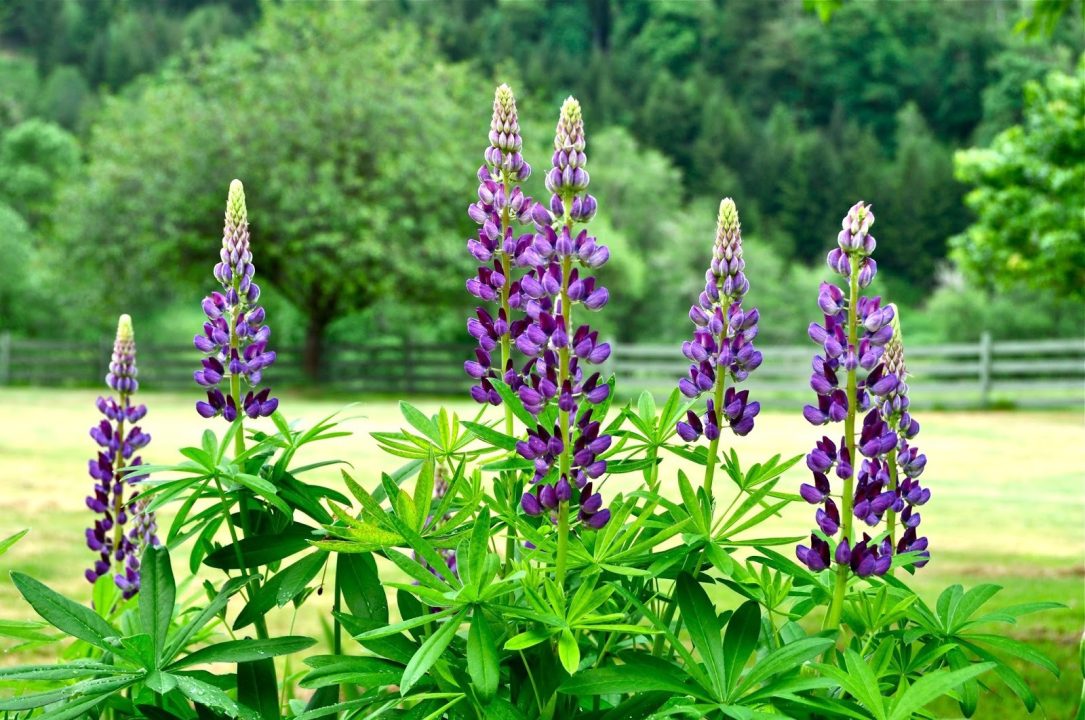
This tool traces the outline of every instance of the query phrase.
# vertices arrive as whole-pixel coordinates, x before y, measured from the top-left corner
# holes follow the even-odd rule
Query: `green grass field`
[[[1024,618],[1012,635],[1034,642],[1063,669],[1060,680],[1030,666],[1022,668],[1044,706],[1031,717],[1072,718],[1081,686],[1076,650],[1083,626],[1083,591],[1085,584],[1085,423],[1079,412],[1036,412],[1032,413],[924,413],[919,444],[930,460],[923,478],[935,495],[923,511],[923,528],[931,542],[934,560],[913,579],[918,590],[930,601],[948,584],[993,582],[1006,587],[994,603],[1005,605],[1034,600],[1056,600],[1069,608]],[[25,571],[80,600],[90,597],[82,572],[92,555],[83,545],[83,530],[91,516],[83,500],[91,485],[85,464],[95,447],[86,430],[97,418],[92,391],[11,389],[0,391],[4,420],[0,441],[0,539],[26,526],[33,532],[0,560],[3,569]],[[401,423],[395,401],[360,398],[285,396],[281,408],[288,417],[311,422],[356,401],[344,426],[355,434],[315,446],[301,461],[338,457],[352,464],[357,478],[371,486],[380,470],[395,468],[398,460],[381,456],[368,432],[397,429]],[[196,443],[204,426],[192,409],[192,395],[144,394],[141,398],[151,409],[142,426],[155,438],[143,456],[152,463],[178,460],[177,448]],[[763,413],[753,434],[734,443],[745,465],[776,454],[803,454],[819,435],[798,413]],[[996,720],[1027,717],[1014,697],[986,698],[976,716]],[[798,507],[771,526],[771,535],[806,533],[813,518],[806,508]],[[29,619],[33,615],[6,580],[0,583],[0,617]],[[445,403],[465,416],[473,416],[478,408],[467,402]],[[783,481],[797,488],[807,471],[795,468]],[[414,403],[427,412],[435,410],[440,402],[421,400]],[[338,470],[327,469],[325,483],[337,486]],[[298,620],[317,633],[319,625]],[[669,471],[666,465],[661,473],[665,486]]]

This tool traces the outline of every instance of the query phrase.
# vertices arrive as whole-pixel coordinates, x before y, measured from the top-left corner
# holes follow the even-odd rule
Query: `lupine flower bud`
[[[279,400],[270,396],[270,388],[249,390],[243,399],[232,397],[232,378],[243,378],[246,386],[259,387],[263,371],[275,362],[276,352],[266,349],[271,329],[264,324],[265,310],[256,305],[260,295],[260,288],[253,280],[255,269],[252,261],[244,191],[240,180],[233,180],[229,188],[220,261],[214,268],[214,276],[222,284],[222,292],[216,291],[203,300],[202,307],[207,318],[202,333],[195,336],[194,346],[207,356],[201,360],[202,367],[193,374],[194,380],[206,390],[207,400],[196,402],[196,410],[201,417],[210,418],[220,415],[232,423],[242,412],[252,418],[270,416],[277,408]],[[225,392],[218,387],[226,380]]]
[[[689,317],[696,327],[692,341],[683,343],[683,353],[692,363],[688,377],[679,380],[679,388],[686,397],[695,398],[725,382],[726,375],[738,384],[762,363],[762,354],[754,348],[753,341],[757,334],[759,314],[756,309],[742,310],[742,301],[750,286],[744,274],[741,231],[737,209],[732,199],[726,197],[720,204],[713,256],[706,274],[706,284],[697,304],[690,308]],[[703,433],[710,441],[718,437],[719,423],[724,420],[736,435],[747,435],[752,429],[761,404],[748,401],[748,391],[736,392],[734,387],[729,387],[721,405],[722,417],[717,416],[710,400],[708,411],[700,422],[680,422],[677,428],[679,435],[688,442],[695,442]]]
[[[150,437],[136,423],[146,415],[146,406],[132,406],[131,397],[138,387],[134,333],[130,316],[122,315],[119,319],[116,337],[106,383],[120,397],[98,398],[95,405],[106,419],[91,428],[90,435],[100,447],[96,458],[89,462],[89,473],[95,481],[94,494],[85,498],[88,508],[101,515],[86,532],[87,546],[99,556],[93,566],[84,573],[90,583],[116,570],[113,579],[125,598],[133,597],[139,591],[139,558],[144,547],[158,544],[156,520],[153,512],[149,512],[135,490],[126,490],[145,476],[124,474],[124,468],[142,465],[141,457],[132,455],[150,443]],[[126,524],[132,528],[125,534]]]

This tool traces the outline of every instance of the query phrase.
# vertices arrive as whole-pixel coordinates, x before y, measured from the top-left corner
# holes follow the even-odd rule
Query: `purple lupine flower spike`
[[[118,396],[98,397],[96,406],[105,418],[90,429],[90,434],[100,447],[96,458],[89,461],[89,473],[95,481],[94,494],[86,498],[87,507],[100,516],[86,532],[87,546],[98,555],[94,565],[84,573],[88,581],[94,584],[99,577],[113,573],[113,579],[125,598],[131,598],[139,591],[139,558],[145,546],[158,545],[156,517],[132,486],[145,476],[124,473],[124,469],[141,465],[142,459],[134,454],[149,443],[151,437],[136,424],[146,415],[146,406],[132,404],[131,397],[138,387],[134,333],[130,316],[121,315],[119,321],[106,383]],[[125,534],[126,524],[131,529]]]
[[[898,446],[897,432],[880,409],[902,390],[901,370],[887,359],[887,346],[893,338],[897,312],[894,305],[882,305],[879,297],[862,297],[857,291],[870,285],[876,273],[876,264],[870,256],[877,244],[870,232],[875,217],[868,206],[859,201],[843,220],[837,246],[828,254],[827,265],[847,280],[846,290],[831,283],[821,283],[817,301],[825,321],[809,325],[808,335],[822,350],[813,358],[810,385],[817,395],[817,404],[806,405],[802,414],[811,424],[820,426],[856,418],[860,412],[865,413],[857,438],[842,437],[838,447],[826,435],[807,456],[807,465],[814,477],[814,485],[802,484],[800,494],[807,502],[819,506],[815,520],[824,536],[831,538],[843,529],[832,557],[838,565],[847,565],[860,577],[885,574],[892,563],[892,543],[871,544],[867,534],[857,543],[851,535],[852,518],[874,528],[888,513],[903,509],[900,488],[894,488],[891,455]],[[828,566],[825,555],[800,545],[795,553],[810,569],[821,570]],[[830,471],[851,491],[840,510],[831,497]]]
[[[520,386],[520,375],[514,371],[510,354],[511,347],[526,326],[526,322],[512,322],[510,316],[512,309],[522,310],[525,300],[520,281],[513,277],[517,267],[532,266],[539,261],[532,248],[533,237],[530,232],[518,235],[514,231],[514,223],[526,224],[532,220],[534,202],[521,191],[519,183],[527,180],[532,170],[521,154],[522,144],[514,94],[504,83],[496,89],[489,135],[490,144],[484,155],[485,162],[478,171],[478,201],[469,206],[468,214],[479,226],[478,236],[467,241],[467,249],[480,264],[477,273],[466,282],[468,292],[483,302],[496,304],[496,316],[480,306],[467,324],[468,333],[478,342],[474,360],[465,361],[464,370],[478,383],[471,388],[471,395],[477,402],[499,405],[502,399],[493,384],[494,380],[504,381],[515,390]],[[495,364],[493,356],[495,352],[501,353]]]
[[[214,268],[214,275],[223,288],[203,299],[202,308],[207,318],[202,333],[195,336],[193,345],[205,355],[199,368],[193,375],[195,381],[206,390],[206,400],[196,402],[196,411],[205,419],[221,415],[230,423],[243,414],[253,419],[269,416],[277,409],[278,399],[270,396],[270,388],[259,388],[264,370],[274,363],[277,354],[267,348],[271,330],[265,323],[265,310],[257,304],[261,290],[253,280],[255,270],[250,245],[244,190],[241,181],[234,179],[229,188],[220,261]],[[249,388],[243,398],[240,392]]]
[[[761,404],[749,400],[749,391],[738,392],[733,385],[723,390],[728,376],[734,384],[743,381],[762,363],[762,354],[754,348],[753,341],[758,332],[759,312],[755,309],[743,311],[742,302],[750,286],[744,272],[741,230],[737,208],[731,197],[721,201],[712,261],[706,273],[706,284],[697,304],[691,307],[689,316],[696,327],[692,340],[683,343],[682,352],[691,363],[688,376],[679,381],[679,388],[686,397],[696,398],[709,391],[716,391],[715,403],[721,407],[713,409],[713,399],[708,402],[708,411],[699,419],[691,412],[686,421],[678,423],[677,432],[686,442],[694,442],[704,434],[710,441],[718,437],[719,424],[725,422],[736,435],[744,436],[752,430]]]
[[[600,456],[610,447],[611,437],[601,433],[600,423],[592,418],[593,408],[608,398],[611,387],[593,367],[607,362],[611,346],[586,324],[573,322],[573,314],[603,308],[610,294],[591,273],[609,259],[609,250],[581,227],[594,217],[598,202],[586,192],[589,182],[583,119],[579,103],[571,97],[564,102],[556,129],[552,164],[544,183],[552,194],[548,208],[537,202],[531,212],[537,229],[530,245],[521,251],[517,261],[528,270],[518,285],[519,306],[528,318],[515,322],[511,330],[517,349],[529,358],[515,384],[519,399],[535,417],[555,403],[562,421],[552,428],[540,425],[528,431],[528,439],[516,445],[518,453],[535,464],[534,489],[525,494],[520,505],[529,516],[567,506],[576,507],[581,525],[594,530],[603,527],[610,518],[610,511],[602,507],[602,498],[590,490],[593,480],[606,473],[607,463]]]
[[[918,507],[926,503],[930,496],[930,490],[922,487],[917,480],[926,466],[926,456],[920,453],[912,442],[919,432],[920,425],[911,415],[908,394],[907,371],[899,316],[895,314],[891,323],[892,335],[885,347],[883,362],[885,372],[898,380],[893,390],[881,398],[878,407],[881,416],[893,432],[896,443],[887,460],[893,481],[895,493],[890,518],[890,542],[896,542],[895,548],[898,553],[914,551],[919,553],[920,559],[914,564],[917,568],[926,565],[930,558],[927,538],[918,536],[917,529],[921,520]],[[898,514],[904,531],[898,540],[894,536],[894,514]]]

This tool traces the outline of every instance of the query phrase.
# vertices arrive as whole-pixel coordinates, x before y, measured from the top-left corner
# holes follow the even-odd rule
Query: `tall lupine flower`
[[[138,388],[135,341],[130,315],[120,316],[106,383],[118,396],[97,398],[96,406],[105,419],[91,428],[90,434],[100,447],[96,458],[89,461],[89,474],[95,481],[94,494],[85,498],[88,508],[101,515],[86,532],[87,546],[99,556],[93,566],[84,573],[90,583],[114,571],[114,582],[127,599],[139,591],[139,558],[144,547],[157,544],[155,513],[147,511],[145,503],[131,486],[145,476],[124,473],[124,469],[142,465],[142,459],[134,454],[149,443],[150,438],[137,424],[146,414],[146,406],[132,404],[131,398]],[[125,525],[131,527],[126,535]]]
[[[683,355],[692,362],[688,376],[679,381],[680,391],[689,398],[697,398],[706,393],[711,393],[705,412],[699,416],[692,410],[687,411],[687,420],[677,423],[677,432],[686,442],[694,442],[704,435],[709,441],[709,464],[706,468],[706,487],[710,488],[721,426],[727,424],[736,435],[745,436],[752,429],[761,404],[749,401],[749,390],[737,391],[735,385],[743,380],[762,363],[762,354],[752,345],[758,331],[759,312],[755,309],[743,310],[742,303],[749,286],[744,270],[741,230],[736,205],[730,197],[720,203],[713,257],[705,276],[706,283],[696,305],[691,306],[689,316],[696,327],[692,340],[682,344]],[[734,384],[727,386],[728,376]]]
[[[920,568],[929,561],[928,541],[926,537],[919,537],[917,531],[921,518],[916,508],[926,503],[930,496],[930,490],[922,487],[917,480],[925,468],[926,458],[911,442],[919,432],[919,423],[910,415],[907,379],[908,374],[905,362],[903,341],[898,315],[892,321],[893,335],[886,347],[883,363],[885,372],[899,379],[895,389],[881,398],[878,408],[882,417],[897,437],[897,445],[888,453],[887,462],[890,478],[890,488],[895,491],[896,497],[888,518],[889,542],[895,543],[896,553],[917,552],[921,558],[914,565]],[[897,514],[904,530],[899,539],[895,538]]]
[[[194,372],[194,380],[207,390],[207,400],[196,402],[196,410],[203,418],[221,416],[233,423],[240,411],[252,418],[271,415],[278,406],[278,399],[270,396],[270,387],[259,388],[263,370],[275,362],[276,352],[266,349],[271,329],[264,324],[265,310],[257,304],[261,290],[253,280],[255,270],[250,249],[246,204],[242,182],[234,179],[229,189],[220,262],[214,267],[214,276],[223,288],[202,300],[202,308],[207,318],[202,333],[194,337],[194,346],[206,355],[199,370]],[[243,378],[248,389],[246,395],[241,397]],[[225,393],[219,386],[225,380]]]
[[[521,259],[532,268],[520,280],[520,306],[529,318],[521,332],[514,332],[516,348],[529,358],[522,370],[523,379],[516,391],[527,409],[537,417],[556,402],[558,421],[553,427],[537,426],[517,448],[519,454],[535,463],[535,489],[522,496],[522,509],[533,516],[549,510],[559,523],[559,579],[564,571],[560,542],[567,536],[569,506],[577,507],[579,520],[589,528],[602,528],[611,516],[590,482],[606,471],[606,461],[598,458],[610,445],[611,437],[600,433],[600,423],[592,418],[592,407],[606,400],[611,388],[591,366],[605,363],[611,350],[587,324],[575,325],[572,314],[577,306],[593,311],[605,306],[610,294],[589,273],[609,260],[609,250],[582,228],[595,214],[598,203],[586,190],[590,181],[586,166],[584,126],[579,102],[569,97],[562,106],[555,137],[552,166],[544,182],[551,195],[549,210],[538,202],[532,210],[537,231],[530,247],[521,252]]]
[[[491,382],[496,378],[516,388],[520,385],[520,377],[513,367],[511,357],[512,333],[521,332],[526,323],[513,323],[510,318],[511,308],[521,308],[520,282],[513,278],[514,266],[533,265],[541,261],[533,255],[533,233],[515,234],[513,223],[528,223],[532,217],[532,200],[524,195],[518,183],[526,181],[532,171],[521,155],[522,142],[514,96],[510,87],[504,84],[496,89],[489,138],[491,142],[484,155],[485,162],[478,171],[478,201],[469,206],[468,214],[479,226],[477,238],[468,239],[468,251],[482,264],[475,275],[467,281],[467,291],[484,302],[496,304],[496,315],[479,306],[467,324],[468,331],[478,342],[474,359],[465,362],[465,372],[479,383],[471,388],[472,397],[479,403],[500,404],[501,398]],[[495,367],[492,355],[499,349],[499,360]],[[506,416],[511,427],[512,416],[510,411]]]
[[[834,597],[826,623],[833,628],[839,623],[849,569],[861,577],[886,574],[892,563],[893,546],[888,537],[877,543],[868,532],[857,541],[853,536],[853,517],[873,528],[898,501],[892,485],[888,455],[897,445],[897,435],[878,411],[878,403],[897,389],[900,380],[884,363],[885,346],[893,336],[894,305],[882,306],[879,297],[862,297],[859,290],[870,285],[876,273],[876,264],[870,256],[877,243],[869,231],[875,216],[862,201],[853,206],[843,221],[837,247],[828,254],[828,266],[848,280],[846,289],[822,282],[817,302],[824,315],[824,324],[810,324],[809,335],[823,350],[814,357],[810,385],[817,395],[817,405],[807,405],[802,414],[815,426],[844,421],[844,435],[837,444],[826,434],[807,457],[807,465],[813,475],[813,484],[804,484],[799,492],[808,503],[820,506],[815,517],[821,535],[812,534],[810,546],[799,545],[795,554],[812,570],[823,570],[834,560],[838,567]],[[840,508],[831,496],[830,472],[843,482]],[[858,432],[855,424],[860,411],[867,413]],[[833,551],[826,540],[840,534]]]

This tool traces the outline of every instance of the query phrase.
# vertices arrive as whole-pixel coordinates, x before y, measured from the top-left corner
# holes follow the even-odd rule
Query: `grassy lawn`
[[[1006,587],[993,603],[1005,605],[1034,600],[1056,600],[1069,608],[1028,617],[1013,629],[1013,635],[1034,641],[1063,668],[1061,680],[1029,667],[1024,669],[1049,718],[1071,718],[1081,686],[1076,657],[1082,627],[1085,548],[1085,423],[1078,412],[924,413],[919,444],[930,460],[923,479],[935,494],[923,513],[923,528],[931,542],[933,560],[912,582],[930,602],[947,584],[993,582]],[[92,555],[83,545],[83,530],[91,516],[82,501],[91,485],[85,464],[95,447],[86,430],[97,418],[93,391],[10,389],[0,391],[0,407],[4,407],[4,431],[0,435],[0,474],[5,486],[0,498],[0,538],[26,526],[32,533],[1,560],[4,571],[18,568],[79,599],[90,597],[82,572]],[[395,401],[293,395],[283,398],[282,409],[288,417],[311,422],[358,400],[345,414],[352,437],[333,440],[311,449],[301,462],[336,457],[350,462],[363,485],[372,486],[380,469],[394,469],[398,460],[381,456],[367,433],[401,426]],[[178,447],[197,443],[203,426],[192,409],[194,395],[144,394],[141,398],[151,409],[142,426],[155,438],[143,456],[150,462],[173,462]],[[735,445],[746,466],[777,453],[803,454],[819,435],[798,413],[764,413],[751,437],[735,439]],[[1007,719],[1026,716],[1012,697],[985,699],[976,717]],[[813,518],[806,508],[798,507],[770,527],[772,536],[807,532]],[[0,617],[29,618],[33,615],[6,581],[0,583]],[[468,402],[445,403],[465,416],[473,416],[478,409]],[[796,487],[805,477],[806,469],[794,469],[784,482]],[[299,619],[298,629],[320,632],[316,621]],[[338,487],[338,470],[326,469],[326,483]],[[440,402],[420,400],[414,404],[433,412]],[[665,487],[674,466],[662,470]],[[285,629],[291,618],[279,619]]]

